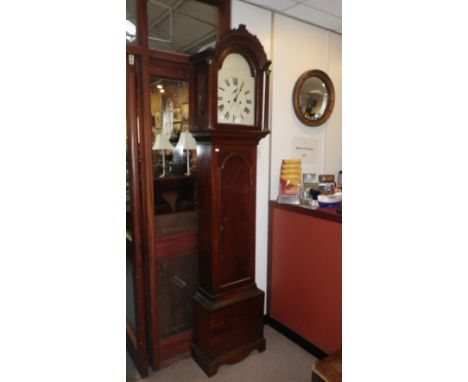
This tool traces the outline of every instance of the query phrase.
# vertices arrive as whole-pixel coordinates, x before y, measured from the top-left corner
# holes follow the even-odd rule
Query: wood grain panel
[[[253,195],[251,165],[245,156],[235,153],[230,153],[224,158],[219,172],[220,186],[221,217],[220,236],[220,265],[221,269],[220,284],[221,288],[240,282],[248,280],[251,276],[250,271],[251,259],[254,255],[252,248],[253,232],[251,211]]]

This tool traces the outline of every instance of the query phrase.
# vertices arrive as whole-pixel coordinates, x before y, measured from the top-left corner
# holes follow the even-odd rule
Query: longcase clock
[[[263,333],[263,318],[264,292],[257,288],[255,281],[255,244],[256,162],[258,141],[269,133],[268,126],[269,61],[258,38],[247,31],[243,24],[237,29],[231,30],[221,37],[215,48],[197,54],[191,57],[194,73],[195,122],[192,131],[197,141],[197,160],[199,192],[199,286],[194,297],[194,339],[192,347],[192,357],[210,377],[215,374],[221,364],[238,362],[255,349],[263,351],[266,345]]]

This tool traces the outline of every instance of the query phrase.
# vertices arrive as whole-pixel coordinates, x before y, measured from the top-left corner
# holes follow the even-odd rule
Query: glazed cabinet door
[[[153,290],[156,313],[150,322],[153,333],[157,331],[157,336],[153,336],[153,344],[159,351],[159,368],[164,368],[178,359],[189,356],[193,334],[193,315],[192,298],[198,285],[198,214],[197,203],[196,150],[183,148],[183,133],[188,132],[191,126],[190,108],[191,76],[190,67],[186,64],[162,60],[153,60],[150,69],[150,108],[152,116],[152,135],[153,161],[152,165],[155,230],[155,261],[157,273],[156,286]]]
[[[142,217],[141,178],[141,173],[139,157],[140,146],[138,140],[138,123],[137,90],[136,61],[133,56],[127,55],[127,122],[126,153],[126,261],[126,334],[127,350],[139,372],[141,377],[145,377],[148,373],[147,323],[145,313],[146,306],[145,301],[145,277],[144,266]]]
[[[255,210],[256,185],[255,181],[256,177],[255,168],[256,146],[237,146],[225,145],[215,152],[218,201],[219,241],[217,259],[219,266],[214,268],[219,270],[215,276],[215,293],[222,293],[254,282],[255,233],[255,215],[251,212]]]

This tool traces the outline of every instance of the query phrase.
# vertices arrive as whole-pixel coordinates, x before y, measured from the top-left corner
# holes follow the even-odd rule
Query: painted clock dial
[[[221,68],[218,72],[217,107],[217,122],[223,124],[250,125],[255,125],[255,98],[255,78],[252,74],[250,67],[243,55],[236,53],[230,53],[224,60]]]

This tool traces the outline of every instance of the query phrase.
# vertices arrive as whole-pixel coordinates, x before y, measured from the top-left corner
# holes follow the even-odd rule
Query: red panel
[[[342,243],[341,224],[314,217],[273,208],[272,213],[272,225],[270,311],[271,316],[328,353],[341,349],[341,286],[341,247]]]

